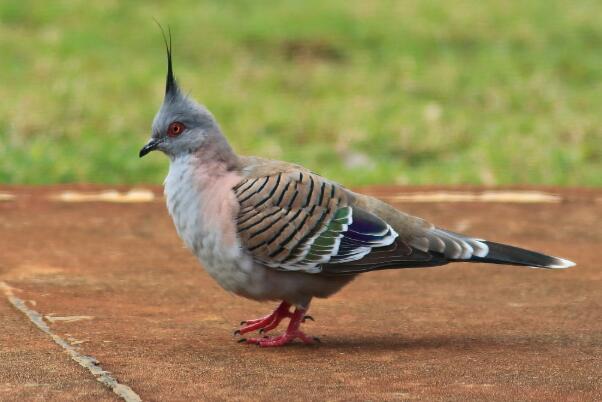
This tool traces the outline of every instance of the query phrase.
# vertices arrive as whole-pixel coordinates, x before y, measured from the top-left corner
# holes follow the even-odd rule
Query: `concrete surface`
[[[203,271],[177,238],[157,187],[141,187],[143,191],[126,194],[127,187],[114,187],[120,194],[98,186],[0,187],[0,400],[119,400],[118,396],[101,383],[16,307],[13,301],[22,300],[28,311],[39,312],[53,335],[71,344],[82,356],[91,356],[123,386],[128,386],[144,400],[580,400],[602,400],[602,273],[598,256],[602,247],[602,190],[537,188],[534,197],[524,197],[526,187],[498,198],[483,195],[483,189],[466,187],[459,189],[375,187],[365,190],[395,202],[396,206],[448,228],[494,240],[521,245],[577,261],[578,267],[565,271],[536,270],[514,267],[459,264],[438,268],[367,273],[330,300],[315,300],[310,311],[317,321],[305,324],[305,331],[321,338],[323,344],[308,347],[297,344],[272,351],[236,343],[232,333],[240,320],[264,315],[275,306],[238,298],[221,290]],[[461,197],[440,196],[451,192]]]

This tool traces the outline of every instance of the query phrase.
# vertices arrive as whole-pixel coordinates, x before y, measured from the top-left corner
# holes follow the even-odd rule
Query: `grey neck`
[[[240,169],[240,160],[224,136],[218,128],[209,132],[209,137],[204,145],[198,149],[192,152],[201,165],[221,166],[224,173],[227,172],[236,171]]]

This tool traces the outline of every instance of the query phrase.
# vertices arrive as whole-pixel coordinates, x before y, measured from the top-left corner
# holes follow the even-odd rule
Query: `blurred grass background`
[[[98,182],[103,183],[161,182],[166,173],[167,159],[158,153],[139,161],[137,153],[150,134],[150,124],[163,96],[165,63],[162,39],[153,18],[171,26],[174,39],[175,71],[181,85],[215,114],[236,151],[297,162],[347,185],[378,183],[445,183],[602,185],[602,1],[521,1],[326,1],[118,1],[114,0],[70,1],[3,0],[0,6],[0,183]]]

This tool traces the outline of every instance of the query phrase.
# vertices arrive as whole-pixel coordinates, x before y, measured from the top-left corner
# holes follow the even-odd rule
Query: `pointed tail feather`
[[[532,251],[508,245],[487,241],[482,241],[489,247],[489,251],[485,256],[479,257],[473,255],[468,261],[473,262],[481,262],[499,264],[517,265],[553,269],[565,269],[574,266],[574,262],[564,259],[547,255]]]

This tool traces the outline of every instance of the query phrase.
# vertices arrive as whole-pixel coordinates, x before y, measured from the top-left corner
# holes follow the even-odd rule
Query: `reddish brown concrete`
[[[94,317],[86,320],[49,323],[53,332],[77,344],[81,353],[95,356],[103,367],[146,400],[265,400],[283,398],[294,400],[602,400],[602,273],[598,255],[602,246],[602,190],[547,190],[563,195],[566,201],[556,204],[466,203],[411,203],[396,206],[448,228],[559,255],[577,261],[578,267],[565,271],[530,270],[524,268],[467,264],[420,270],[385,271],[365,274],[330,300],[315,300],[310,313],[317,319],[304,325],[308,333],[321,337],[323,344],[313,347],[298,345],[270,350],[235,343],[232,332],[240,320],[264,314],[274,306],[241,299],[226,293],[205,274],[177,237],[162,201],[134,204],[49,202],[48,196],[70,187],[0,188],[17,196],[13,201],[0,201],[0,280],[15,288],[14,294],[43,315]],[[57,400],[114,400],[118,398],[91,377],[21,313],[13,308],[0,292],[0,400],[52,399]],[[373,192],[386,196],[403,189],[373,188]],[[82,190],[100,189],[96,186],[78,186]]]

